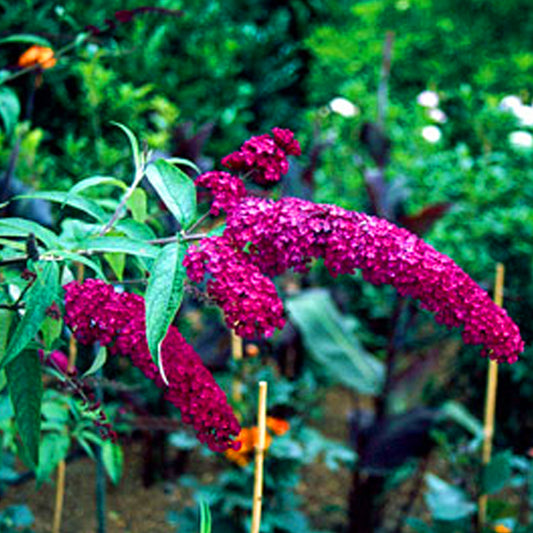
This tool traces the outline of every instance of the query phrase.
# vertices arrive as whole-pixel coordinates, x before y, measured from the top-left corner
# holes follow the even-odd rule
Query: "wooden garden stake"
[[[54,513],[52,533],[59,533],[61,528],[62,513],[64,501],[66,469],[66,463],[64,459],[59,462],[57,469],[56,492]],[[69,342],[69,352],[67,372],[72,372],[75,367],[77,355],[77,347],[74,335],[71,335]],[[77,267],[77,279],[80,283],[83,281],[84,273],[84,265],[80,263],[76,263]]]
[[[482,451],[482,464],[484,468],[490,462],[492,450],[492,444],[494,432],[495,414],[496,399],[498,376],[498,365],[496,361],[489,360],[487,387],[486,394],[484,418],[484,437]],[[496,265],[496,275],[494,293],[494,302],[501,307],[503,306],[504,273],[504,266],[501,262]],[[479,497],[478,504],[478,522],[480,532],[483,528],[486,521],[486,517],[488,494],[483,494]]]
[[[241,337],[236,334],[234,330],[231,330],[231,346],[232,356],[235,361],[240,361],[243,357],[243,342]],[[241,383],[237,377],[233,382],[232,389],[232,396],[234,401],[238,402],[242,400],[242,396]]]
[[[258,441],[255,450],[255,463],[254,484],[253,501],[252,518],[251,533],[259,533],[261,517],[263,485],[263,471],[266,435],[266,418],[267,396],[267,382],[262,380],[259,385],[258,420]]]
[[[61,460],[58,465],[57,470],[57,481],[55,502],[52,533],[59,533],[61,525],[62,514],[64,499],[65,483],[66,465],[65,460]]]

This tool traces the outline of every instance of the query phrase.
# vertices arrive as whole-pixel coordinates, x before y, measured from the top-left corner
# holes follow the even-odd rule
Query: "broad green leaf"
[[[41,328],[45,349],[49,351],[52,349],[53,342],[58,339],[61,333],[63,323],[61,319],[57,320],[47,315],[42,324]]]
[[[133,240],[126,237],[105,237],[98,237],[88,240],[86,248],[88,251],[109,252],[119,252],[139,256],[152,258],[157,256],[158,248],[145,242]]]
[[[434,520],[451,521],[456,521],[466,518],[475,512],[477,505],[470,500],[464,491],[446,482],[433,474],[427,474],[426,479],[428,490],[424,497],[428,507]]]
[[[15,43],[24,43],[32,45],[37,45],[45,47],[52,48],[50,41],[40,36],[32,34],[14,34],[7,37],[0,39],[0,45],[4,44]]]
[[[131,211],[134,220],[140,223],[145,223],[147,216],[147,196],[145,191],[140,188],[136,188],[126,203],[127,208]]]
[[[38,486],[44,482],[49,480],[50,475],[55,469],[61,460],[66,458],[70,444],[70,439],[68,435],[56,432],[55,432],[45,434],[41,446],[39,456],[39,465],[36,471],[36,479]]]
[[[82,377],[84,378],[93,374],[103,367],[107,359],[107,349],[103,346],[101,346],[98,351],[98,352],[89,369],[84,373]]]
[[[20,113],[20,104],[16,94],[10,87],[0,87],[0,116],[2,120],[8,137],[12,136],[15,130],[16,125],[19,119]]]
[[[19,237],[27,237],[31,232],[35,235],[37,239],[43,242],[47,248],[53,248],[58,247],[58,239],[57,235],[48,229],[35,222],[20,218],[12,217],[14,218],[8,218],[0,219],[0,236]]]
[[[160,159],[149,165],[146,170],[146,176],[166,206],[178,221],[183,229],[188,229],[197,217],[196,204],[196,190],[193,181],[183,172],[164,160]]]
[[[137,170],[141,168],[142,162],[141,154],[138,141],[136,137],[132,131],[124,125],[115,121],[111,121],[111,124],[121,129],[127,136],[131,146],[135,169]]]
[[[34,338],[39,330],[46,315],[46,310],[53,302],[57,297],[59,272],[56,264],[52,262],[36,262],[36,269],[37,277],[29,289],[24,297],[25,307],[25,311],[12,336],[4,357],[0,361],[0,368],[4,368],[7,364],[16,358]]]
[[[291,318],[296,324],[302,333],[305,344],[311,356],[329,378],[345,385],[363,394],[378,394],[383,386],[384,374],[384,368],[382,363],[367,352],[353,333],[346,325],[346,318],[341,315],[328,292],[322,289],[312,289],[303,292],[287,301],[287,308]]]
[[[505,487],[510,480],[512,475],[512,463],[513,457],[511,452],[507,451],[498,454],[493,457],[488,465],[485,466],[482,473],[482,485],[484,493],[491,494],[498,492]]]
[[[123,452],[120,446],[110,440],[105,440],[102,445],[102,458],[104,466],[111,480],[115,485],[119,482],[123,469]]]
[[[28,458],[34,467],[39,464],[39,450],[41,415],[42,387],[41,365],[37,354],[34,350],[21,352],[13,361],[6,365],[5,369],[11,401],[14,409],[16,422],[21,439]]]
[[[15,314],[13,311],[6,309],[0,309],[0,360],[2,360],[5,354],[7,343],[9,336],[9,331]]]
[[[67,199],[70,195],[76,196],[81,192],[87,189],[101,185],[113,185],[125,190],[127,189],[127,185],[119,179],[113,177],[101,176],[94,176],[85,179],[77,183],[72,187],[68,193]],[[66,199],[62,204],[69,203]]]
[[[118,280],[122,280],[126,262],[126,254],[122,253],[109,252],[104,254],[104,258],[110,266]]]
[[[99,206],[96,202],[79,196],[68,193],[55,191],[39,191],[29,194],[21,195],[14,198],[15,200],[18,199],[33,198],[46,200],[62,204],[65,204],[82,211],[101,222],[105,222],[108,217],[106,211]]]
[[[183,263],[186,247],[183,243],[175,242],[163,247],[155,260],[151,270],[145,297],[146,303],[146,332],[148,344],[154,362],[159,365],[159,354],[160,346],[167,333],[169,327],[182,301],[185,276],[185,269]]]

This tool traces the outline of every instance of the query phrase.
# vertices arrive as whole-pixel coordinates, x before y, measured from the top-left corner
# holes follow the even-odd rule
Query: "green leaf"
[[[70,439],[68,435],[56,432],[55,432],[45,434],[45,435],[41,444],[39,459],[39,465],[36,471],[36,479],[38,486],[44,482],[49,480],[50,475],[55,469],[61,460],[66,458],[70,444]]]
[[[132,131],[124,125],[115,121],[111,121],[111,124],[121,129],[127,136],[131,146],[135,169],[137,170],[142,167],[142,161],[141,154],[138,141],[136,137]]]
[[[153,258],[157,256],[158,248],[143,241],[138,241],[124,237],[119,237],[105,236],[103,237],[98,237],[88,240],[86,249],[89,251],[108,252],[119,252],[139,256]]]
[[[18,323],[4,356],[0,362],[0,368],[3,368],[9,363],[16,358],[35,336],[39,330],[46,315],[46,310],[53,302],[57,297],[59,272],[56,264],[52,262],[36,262],[36,269],[37,277],[27,292],[24,298],[25,306],[25,312],[20,322]]]
[[[0,45],[4,44],[15,43],[23,43],[42,46],[52,48],[50,41],[40,36],[32,34],[14,34],[7,37],[0,39]]]
[[[477,437],[483,436],[484,432],[482,423],[476,418],[462,405],[457,402],[449,401],[442,406],[440,410],[443,415],[458,424]]]
[[[482,482],[483,492],[487,494],[493,494],[503,489],[511,479],[512,473],[512,463],[513,457],[511,452],[507,451],[498,454],[493,457],[488,465],[485,466],[482,473]]]
[[[159,354],[160,346],[167,333],[169,327],[182,301],[185,276],[185,268],[183,262],[186,247],[183,243],[175,242],[163,247],[155,260],[151,270],[145,297],[146,303],[146,332],[148,345],[154,361],[159,366]]]
[[[212,520],[209,505],[203,498],[200,502],[200,533],[211,533],[212,527]]]
[[[31,233],[35,234],[36,238],[44,243],[47,248],[54,248],[59,246],[59,243],[57,235],[48,229],[35,222],[20,218],[12,217],[14,218],[8,218],[0,219],[0,236],[21,237],[27,237]]]
[[[160,159],[148,166],[146,170],[146,175],[151,184],[155,189],[166,206],[178,221],[183,229],[187,229],[193,223],[197,216],[196,205],[196,190],[193,181],[183,172],[170,164],[164,160]]]
[[[42,324],[41,330],[42,332],[45,349],[49,351],[52,349],[53,342],[58,339],[61,333],[63,323],[61,319],[57,320],[47,315]]]
[[[136,188],[126,203],[127,208],[131,211],[134,220],[140,223],[145,223],[147,216],[147,196],[145,191],[140,188]]]
[[[15,417],[19,433],[25,450],[33,468],[39,464],[39,450],[41,415],[42,387],[41,366],[37,352],[28,350],[23,352],[6,365],[5,369],[10,397],[15,413]]]
[[[63,204],[68,203],[68,197],[72,195],[75,196],[81,192],[85,190],[96,186],[103,185],[113,185],[125,190],[127,189],[127,185],[119,179],[113,177],[101,176],[94,176],[85,179],[77,183],[69,190],[67,198]]]
[[[20,199],[41,199],[62,204],[65,204],[82,211],[99,221],[104,222],[108,216],[105,210],[100,207],[97,203],[79,196],[68,193],[55,191],[40,191],[29,194],[21,195],[14,198],[15,200]]]
[[[9,338],[9,332],[15,313],[12,311],[5,309],[0,309],[0,361],[4,358],[6,350],[8,338]]]
[[[383,364],[367,352],[346,324],[346,318],[341,315],[328,292],[322,289],[312,289],[303,292],[287,301],[287,308],[291,317],[302,332],[305,344],[311,356],[320,366],[321,370],[332,379],[364,394],[378,394],[382,388],[384,377],[384,369]]]
[[[123,232],[127,236],[133,239],[140,240],[151,240],[157,238],[154,232],[147,224],[143,224],[131,219],[123,219],[116,224],[115,227],[117,230]]]
[[[105,440],[102,445],[102,459],[106,470],[111,480],[114,484],[118,484],[119,480],[122,475],[123,465],[123,453],[121,448],[118,444],[114,443],[110,440]]]
[[[105,280],[106,278],[99,264],[83,255],[65,250],[51,250],[46,252],[45,256],[49,256],[67,259],[76,262],[81,263],[90,268],[94,271],[97,277]],[[68,283],[68,278],[61,285]]]
[[[20,116],[20,104],[16,94],[10,87],[0,87],[0,116],[2,120],[8,137],[12,136]]]
[[[105,259],[109,264],[118,280],[122,280],[126,262],[126,255],[123,253],[114,253],[105,253],[104,256]]]
[[[187,159],[175,157],[171,158],[168,158],[164,160],[174,165],[179,165],[186,166],[193,169],[197,174],[201,174],[201,171],[199,167],[193,162]]]
[[[83,374],[82,379],[93,374],[103,367],[107,359],[107,349],[103,346],[101,346],[98,351],[98,352],[89,369]]]
[[[433,474],[426,474],[426,481],[429,489],[425,495],[425,500],[428,507],[434,520],[451,521],[462,520],[475,512],[476,506],[467,496],[464,491],[449,484]]]

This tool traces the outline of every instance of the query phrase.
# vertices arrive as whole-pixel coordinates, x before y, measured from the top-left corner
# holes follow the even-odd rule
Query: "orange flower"
[[[27,67],[38,64],[44,69],[48,69],[53,67],[57,61],[54,56],[54,52],[51,48],[35,45],[33,45],[20,56],[18,62],[18,66],[23,67]]]
[[[260,351],[258,346],[256,344],[250,343],[248,344],[247,344],[245,348],[245,352],[248,357],[256,357],[258,356]]]
[[[502,524],[498,524],[494,526],[493,531],[496,533],[512,533],[512,530],[506,526]]]
[[[266,422],[268,428],[277,436],[281,436],[285,434],[290,428],[290,423],[287,421],[282,419],[271,417],[267,417]]]
[[[242,467],[246,466],[252,459],[254,450],[259,441],[259,432],[258,427],[252,427],[250,428],[243,428],[235,440],[241,443],[241,448],[237,451],[230,449],[224,452],[226,457],[231,461]],[[265,450],[268,449],[272,441],[272,437],[266,432],[265,441]]]

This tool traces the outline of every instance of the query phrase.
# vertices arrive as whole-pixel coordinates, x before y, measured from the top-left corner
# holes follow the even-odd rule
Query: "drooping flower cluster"
[[[401,295],[419,299],[422,306],[436,314],[436,320],[450,327],[464,326],[463,339],[467,344],[483,344],[485,354],[498,361],[515,362],[524,345],[517,327],[504,310],[493,303],[488,294],[448,257],[440,253],[415,235],[382,219],[355,212],[350,212],[333,205],[321,205],[294,198],[283,198],[277,201],[248,197],[229,214],[224,235],[238,250],[246,247],[251,261],[266,275],[275,276],[291,268],[303,272],[313,258],[323,258],[326,266],[333,275],[354,273],[356,269],[362,269],[364,278],[375,284],[392,284]]]
[[[222,159],[222,164],[233,171],[245,173],[250,172],[253,180],[260,184],[277,183],[280,179],[282,174],[286,174],[289,167],[287,155],[301,155],[301,147],[291,131],[279,128],[272,128],[272,136],[268,134],[252,137],[243,144],[240,150],[232,153]]]
[[[250,261],[250,256],[234,246],[223,237],[213,237],[209,239],[203,239],[199,245],[190,247],[184,262],[189,276],[195,282],[202,282],[207,274],[211,274],[207,284],[208,295],[223,309],[227,325],[235,330],[237,334],[243,337],[270,336],[276,328],[282,328],[285,323],[283,315],[283,305],[271,280],[261,273],[260,269]]]
[[[210,214],[217,216],[221,210],[228,212],[238,205],[239,202],[246,196],[246,192],[243,181],[239,178],[225,172],[212,171],[202,174],[195,179],[195,184],[200,187],[204,187],[210,190],[213,196],[213,200],[210,210]]]
[[[239,443],[233,441],[233,437],[239,434],[240,426],[227,402],[227,398],[203,364],[199,356],[185,340],[174,326],[170,327],[161,347],[162,364],[169,382],[168,387],[164,384],[157,367],[153,362],[146,342],[145,307],[143,298],[133,294],[116,292],[113,287],[100,280],[86,280],[83,284],[72,282],[65,286],[65,321],[79,341],[86,344],[98,341],[102,345],[108,345],[113,353],[129,356],[137,367],[160,387],[165,389],[165,398],[181,410],[183,422],[193,426],[200,441],[207,444],[213,451],[222,452],[230,448],[238,449]]]

